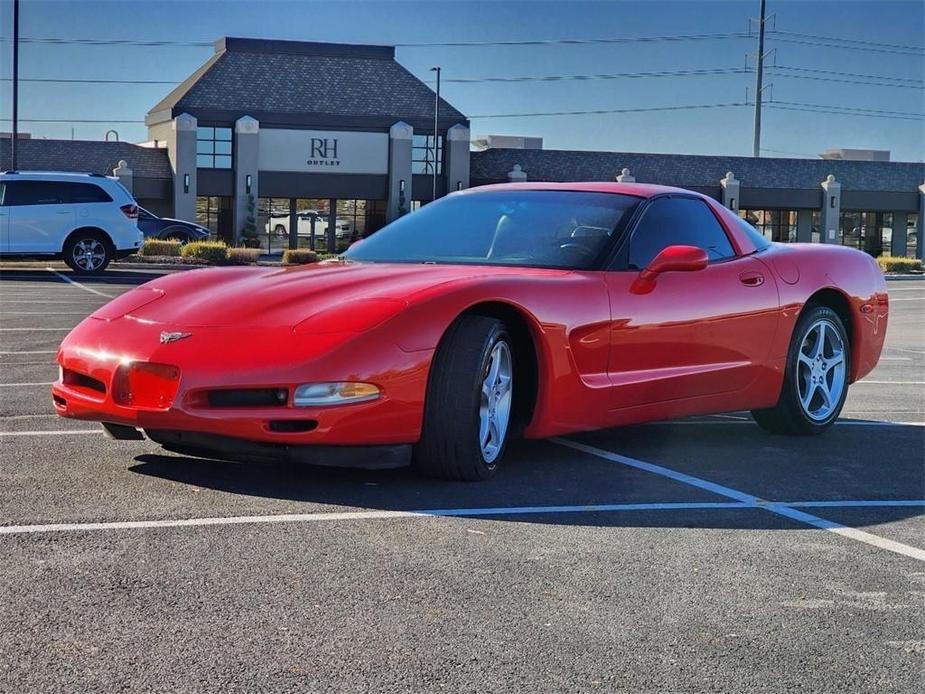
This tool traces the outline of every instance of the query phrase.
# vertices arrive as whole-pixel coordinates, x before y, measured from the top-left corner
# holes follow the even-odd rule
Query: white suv
[[[142,244],[143,236],[137,225],[138,207],[132,195],[117,180],[100,175],[62,172],[23,172],[9,171],[0,174],[0,256],[39,257],[61,257],[76,273],[87,274],[102,272],[113,258],[125,256],[137,251]]]

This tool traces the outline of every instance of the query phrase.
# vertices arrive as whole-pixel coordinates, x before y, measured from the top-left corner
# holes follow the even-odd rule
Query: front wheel
[[[413,466],[424,475],[454,480],[475,481],[487,479],[494,474],[502,457],[507,440],[512,416],[514,360],[510,337],[503,323],[496,319],[474,315],[460,317],[449,329],[438,347],[431,369],[426,398],[422,436],[413,453]]]
[[[778,403],[772,408],[752,411],[752,416],[761,427],[773,433],[800,435],[819,434],[828,429],[839,416],[847,396],[850,358],[849,343],[844,325],[836,312],[826,306],[815,306],[806,310],[797,323],[790,345],[785,373],[785,379]]]
[[[110,242],[97,232],[89,231],[75,234],[66,242],[63,252],[65,262],[76,274],[95,274],[103,272],[111,261],[114,254]]]

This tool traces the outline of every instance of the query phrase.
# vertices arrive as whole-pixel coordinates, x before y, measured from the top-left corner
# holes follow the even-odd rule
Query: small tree
[[[243,241],[245,246],[251,248],[258,248],[260,244],[257,227],[255,209],[255,201],[253,195],[249,195],[247,201],[246,216],[242,228]]]

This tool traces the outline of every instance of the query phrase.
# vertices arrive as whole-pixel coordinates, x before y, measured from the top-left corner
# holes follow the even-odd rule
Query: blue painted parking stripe
[[[921,507],[925,508],[925,499],[913,499],[911,500],[836,500],[806,501],[784,502],[784,505],[796,508],[840,508],[863,507]]]

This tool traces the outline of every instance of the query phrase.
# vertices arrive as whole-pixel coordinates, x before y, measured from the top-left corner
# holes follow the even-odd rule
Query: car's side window
[[[6,185],[6,191],[5,196],[7,205],[16,206],[33,205],[56,204],[60,202],[59,195],[54,182],[36,181],[9,181]]]
[[[713,213],[703,201],[691,198],[657,198],[646,209],[630,240],[628,265],[630,269],[643,269],[666,247],[674,245],[688,245],[698,247],[706,251],[711,261],[723,260],[734,256],[735,252],[724,230]]]
[[[112,198],[101,188],[95,184],[75,182],[63,182],[57,184],[60,188],[60,196],[61,202],[70,203],[99,203],[112,202]]]

